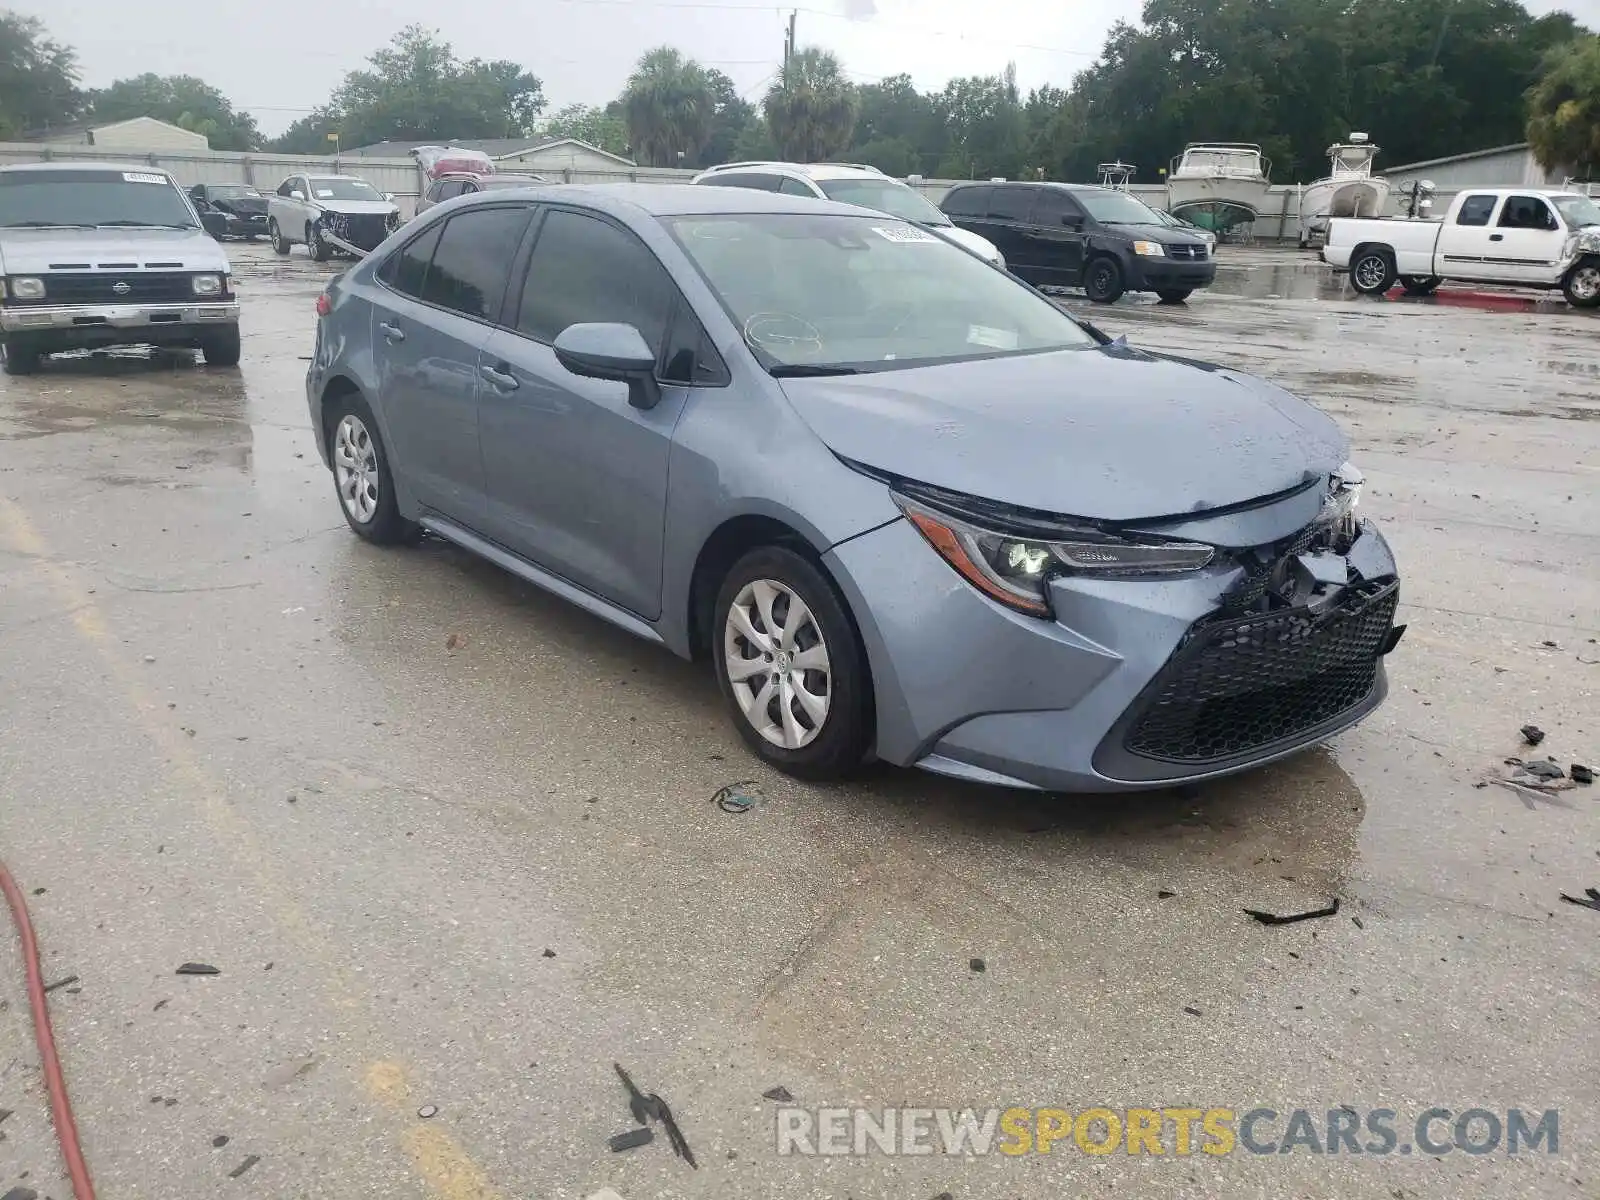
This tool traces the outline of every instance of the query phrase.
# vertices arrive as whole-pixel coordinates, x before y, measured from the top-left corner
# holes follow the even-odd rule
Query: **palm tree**
[[[685,58],[678,50],[664,45],[646,53],[638,63],[622,94],[623,115],[634,155],[650,166],[695,165],[710,136],[715,103],[709,75],[695,60]]]
[[[782,156],[800,162],[818,161],[839,154],[851,144],[857,110],[856,88],[845,78],[836,56],[814,47],[793,53],[783,73],[766,94],[764,108],[767,124]]]

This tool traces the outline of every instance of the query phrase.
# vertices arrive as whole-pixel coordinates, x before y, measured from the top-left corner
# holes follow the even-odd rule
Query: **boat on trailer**
[[[1168,210],[1178,217],[1220,235],[1242,226],[1252,227],[1264,209],[1270,186],[1270,163],[1259,146],[1253,143],[1189,143],[1182,155],[1172,161],[1168,174]]]
[[[1325,237],[1330,219],[1334,217],[1374,217],[1382,215],[1388,203],[1391,187],[1388,181],[1373,174],[1373,162],[1378,151],[1365,133],[1352,132],[1348,142],[1331,145],[1327,151],[1331,163],[1330,174],[1305,187],[1301,195],[1299,222],[1299,245],[1304,250],[1314,239]]]

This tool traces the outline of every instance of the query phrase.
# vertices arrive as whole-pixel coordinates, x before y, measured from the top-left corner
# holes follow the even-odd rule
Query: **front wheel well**
[[[696,560],[690,583],[688,613],[689,648],[692,659],[699,660],[709,657],[714,623],[716,597],[723,581],[733,565],[749,551],[768,545],[783,546],[809,559],[827,576],[818,553],[806,538],[794,528],[775,518],[751,514],[732,518],[720,525],[704,543]]]

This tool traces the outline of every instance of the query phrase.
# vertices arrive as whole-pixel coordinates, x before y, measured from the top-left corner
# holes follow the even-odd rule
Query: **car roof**
[[[821,163],[810,164],[776,161],[749,161],[715,166],[702,172],[698,179],[709,179],[721,174],[746,173],[786,173],[818,181],[857,178],[865,178],[898,182],[875,168],[861,164]]]
[[[53,161],[0,165],[0,173],[26,173],[44,171],[122,171],[146,174],[159,174],[171,179],[170,173],[161,168],[145,164],[91,161]]]
[[[707,215],[823,213],[860,218],[864,216],[897,220],[856,205],[745,188],[721,188],[681,184],[616,183],[612,184],[533,184],[527,190],[545,202],[568,202],[621,216],[642,214],[659,217]],[[450,203],[476,203],[486,194],[480,193]],[[504,203],[504,194],[495,198]]]

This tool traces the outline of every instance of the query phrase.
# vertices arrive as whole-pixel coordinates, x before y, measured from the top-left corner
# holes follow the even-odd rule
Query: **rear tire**
[[[1382,295],[1391,290],[1397,279],[1394,262],[1389,250],[1382,248],[1368,248],[1360,250],[1350,263],[1349,272],[1352,285],[1358,292],[1368,295]]]
[[[275,253],[280,256],[288,256],[292,248],[290,243],[284,238],[276,220],[269,220],[268,232],[272,247]]]
[[[206,365],[221,368],[233,368],[239,365],[241,354],[241,341],[240,330],[237,324],[205,334],[201,340],[201,349]]]
[[[5,374],[12,376],[22,376],[34,374],[38,368],[41,356],[40,352],[29,342],[14,335],[3,345],[3,367]]]
[[[374,544],[387,545],[409,543],[420,537],[421,527],[401,516],[397,506],[395,488],[387,453],[372,412],[363,397],[353,391],[331,402],[328,408],[329,452],[337,496],[346,521],[357,535]]]
[[[1156,292],[1161,303],[1172,304],[1179,304],[1185,302],[1192,293],[1193,289],[1169,289]]]
[[[1107,304],[1113,303],[1125,293],[1125,286],[1121,267],[1115,259],[1105,256],[1093,258],[1087,265],[1084,278],[1084,290],[1089,300],[1096,303]]]
[[[1571,305],[1580,308],[1600,307],[1600,259],[1586,258],[1577,263],[1568,273],[1562,284],[1563,294]]]
[[[874,703],[869,669],[859,635],[835,586],[809,558],[781,546],[764,546],[748,552],[730,569],[717,595],[711,638],[717,680],[740,736],[757,756],[782,772],[803,779],[825,781],[845,778],[863,763],[874,734]]]
[[[1400,276],[1399,281],[1407,296],[1425,297],[1433,294],[1443,280],[1439,277]]]

